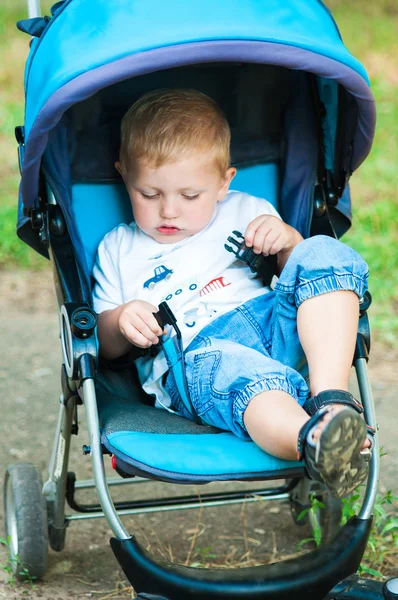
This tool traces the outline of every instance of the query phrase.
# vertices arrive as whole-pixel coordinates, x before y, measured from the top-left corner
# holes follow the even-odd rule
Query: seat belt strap
[[[190,396],[187,382],[185,364],[181,332],[177,324],[177,320],[166,301],[159,304],[159,311],[153,314],[161,327],[168,325],[172,326],[175,331],[176,335],[165,340],[160,339],[160,345],[163,351],[169,368],[173,375],[181,398],[186,409],[191,415],[194,421],[201,423],[201,419],[197,414],[193,406]]]

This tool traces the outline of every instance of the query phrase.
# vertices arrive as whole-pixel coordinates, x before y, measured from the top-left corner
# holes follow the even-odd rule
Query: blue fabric
[[[306,74],[298,71],[294,74],[292,98],[285,112],[285,119],[284,144],[285,148],[284,169],[284,175],[281,186],[279,211],[283,220],[297,229],[304,237],[308,237],[313,213],[314,190],[317,178],[318,160],[318,147],[316,125],[313,112],[313,99],[308,85],[304,85]]]
[[[133,219],[131,204],[123,182],[108,184],[73,184],[72,189],[72,204],[73,220],[79,237],[82,241],[88,270],[91,273],[99,243],[105,235],[120,223],[130,223]]]
[[[248,193],[254,196],[267,199],[278,211],[279,204],[280,178],[278,165],[271,163],[258,165],[243,168],[239,168],[237,173],[233,181],[231,188]]]
[[[282,3],[278,0],[230,0],[228,4],[206,0],[198,2],[152,0],[151,4],[136,1],[112,3],[107,0],[74,0],[63,5],[42,36],[34,46],[35,58],[31,63],[27,77],[26,133],[29,134],[33,122],[45,103],[57,90],[80,74],[130,54],[138,53],[156,48],[207,40],[243,40],[270,41],[302,48],[333,59],[350,67],[368,81],[365,69],[345,48],[336,26],[327,9],[318,0],[286,0]]]
[[[302,405],[308,397],[309,391],[301,372],[305,369],[305,356],[300,344],[297,329],[297,308],[307,299],[336,290],[352,290],[361,298],[367,289],[368,267],[361,257],[353,250],[335,239],[324,236],[316,236],[299,243],[292,253],[281,274],[274,291],[252,299],[234,310],[215,319],[196,336],[185,352],[186,374],[191,400],[197,413],[205,423],[229,431],[244,439],[249,439],[243,420],[244,411],[252,398],[260,393],[271,390],[279,390],[287,393]],[[173,374],[168,374],[166,389],[171,397],[173,409],[185,417],[191,417],[181,400]]]
[[[265,477],[272,476],[273,472],[284,470],[288,472],[293,469],[301,467],[301,463],[294,461],[286,461],[272,456],[262,451],[252,442],[245,442],[230,433],[209,434],[203,435],[175,434],[171,435],[147,433],[135,433],[126,431],[112,433],[107,435],[106,446],[117,456],[128,462],[137,463],[156,470],[158,474],[163,471],[162,477],[169,475],[175,479],[179,476],[184,479],[194,478],[196,474],[210,479],[219,479],[225,480],[242,478],[249,479],[261,475]]]

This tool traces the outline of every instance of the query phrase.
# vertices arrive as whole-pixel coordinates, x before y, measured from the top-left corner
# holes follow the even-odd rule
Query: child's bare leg
[[[315,395],[325,389],[341,389],[347,391],[350,371],[354,354],[359,314],[359,301],[357,295],[351,291],[337,291],[316,296],[304,301],[298,309],[297,318],[297,324],[300,341],[308,361],[311,390],[311,394]]]
[[[316,296],[303,302],[298,309],[297,324],[300,341],[306,356],[309,368],[311,394],[315,395],[324,390],[335,389],[348,390],[348,381],[354,353],[357,332],[359,312],[359,301],[357,296],[354,292],[341,290]],[[334,405],[314,433],[314,439],[318,438],[322,430],[330,418],[337,412],[344,408],[340,405]],[[363,447],[370,447],[370,441],[366,439]]]
[[[270,390],[259,394],[251,399],[244,413],[243,420],[248,433],[255,443],[264,450],[275,456],[288,460],[295,460],[297,456],[297,446],[299,431],[309,417],[295,399],[285,392],[277,390]]]

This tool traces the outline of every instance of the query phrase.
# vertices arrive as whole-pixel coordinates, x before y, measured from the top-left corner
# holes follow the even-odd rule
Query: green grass
[[[15,25],[16,21],[27,17],[26,4],[21,0],[2,0],[0,7],[0,54],[2,58],[0,66],[0,266],[10,268],[18,266],[35,268],[39,268],[45,265],[45,260],[18,239],[15,232],[19,176],[17,161],[17,145],[14,135],[14,127],[23,123],[24,102],[23,82],[24,64],[29,50],[29,37],[17,30]],[[42,7],[47,10],[51,2],[42,2]]]
[[[398,160],[397,132],[398,128],[398,65],[395,58],[398,54],[398,7],[395,0],[379,0],[375,2],[364,2],[360,0],[329,0],[328,4],[332,9],[347,47],[368,69],[376,99],[378,116],[375,140],[371,154],[351,180],[354,216],[352,230],[344,237],[344,241],[358,250],[369,264],[371,274],[370,287],[374,300],[371,310],[372,326],[382,341],[394,344],[398,330],[398,283],[398,255],[397,251],[398,233],[398,178],[395,171]],[[0,74],[0,267],[20,267],[39,268],[47,262],[16,238],[15,231],[17,194],[19,179],[13,128],[23,122],[23,68],[28,49],[29,38],[15,29],[15,21],[26,16],[25,3],[21,0],[2,0],[0,8],[0,52],[3,57]],[[52,2],[42,2],[42,8],[47,11]]]
[[[363,62],[370,75],[373,93],[376,99],[377,115],[376,134],[371,154],[351,180],[353,204],[353,226],[343,240],[360,252],[370,266],[370,289],[374,300],[370,310],[372,327],[378,334],[378,338],[392,345],[396,344],[398,328],[398,226],[398,180],[396,166],[398,162],[398,143],[397,139],[398,121],[398,65],[395,58],[398,52],[398,7],[394,0],[382,0],[369,4],[358,0],[331,0],[329,3],[348,49]]]

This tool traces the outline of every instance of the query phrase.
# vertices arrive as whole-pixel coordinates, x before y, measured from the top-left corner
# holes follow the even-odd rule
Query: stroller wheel
[[[314,535],[320,534],[322,546],[332,541],[340,529],[342,517],[342,509],[343,505],[341,499],[333,497],[328,489],[324,484],[304,478],[302,478],[290,494],[290,506],[293,518],[296,524],[301,525],[309,524]],[[324,507],[316,507],[314,500],[318,500]],[[300,516],[306,510],[304,517]],[[311,508],[312,506],[314,510],[307,510]]]
[[[24,581],[40,578],[46,570],[48,559],[48,532],[46,502],[42,492],[42,481],[39,473],[33,465],[26,463],[11,466],[6,470],[4,485],[4,508],[5,532],[8,545],[9,558],[12,571],[17,580]]]

